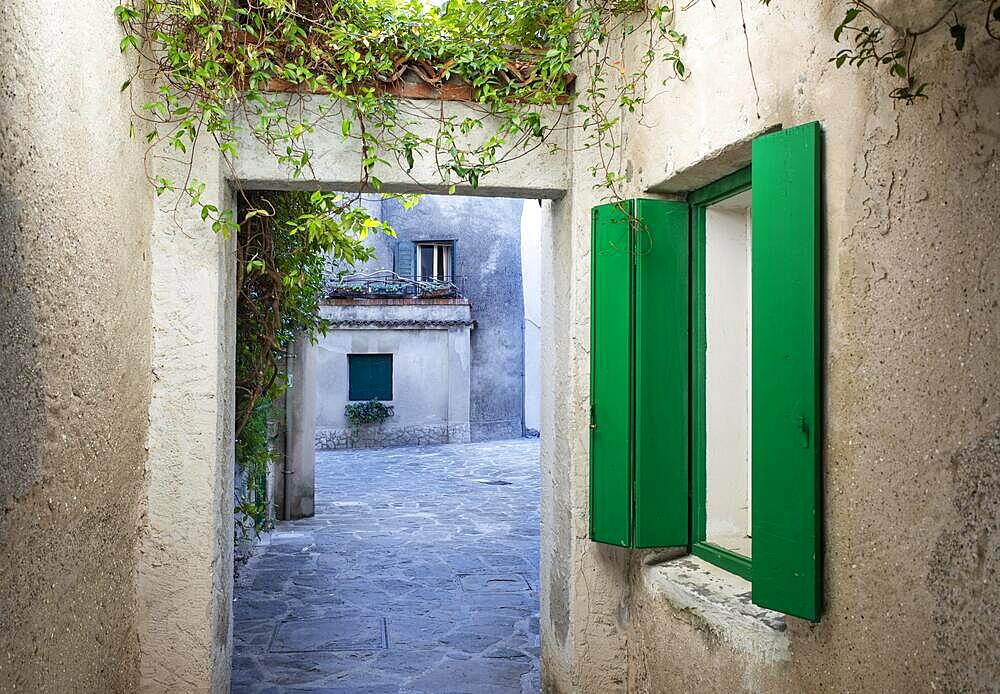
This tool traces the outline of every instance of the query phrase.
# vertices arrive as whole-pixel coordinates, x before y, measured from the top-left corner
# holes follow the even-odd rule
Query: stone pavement
[[[539,691],[538,634],[539,447],[537,438],[486,443],[316,452],[316,518],[280,523],[267,542],[241,571],[234,594],[233,694],[312,692],[338,693],[517,694]]]

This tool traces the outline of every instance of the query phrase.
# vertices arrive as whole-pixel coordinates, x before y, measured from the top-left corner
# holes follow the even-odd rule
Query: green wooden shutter
[[[821,399],[820,170],[820,130],[817,122],[757,138],[752,147],[752,532],[753,603],[815,622],[822,610],[821,521]]]
[[[631,543],[631,499],[633,447],[632,415],[633,335],[633,257],[631,251],[631,224],[632,204],[628,202],[624,211],[615,205],[602,205],[592,210],[591,329],[590,532],[592,540],[628,547]]]
[[[363,401],[373,399],[388,401],[393,400],[392,377],[392,354],[352,354],[348,356],[349,374],[348,399],[352,401]]]
[[[638,227],[635,231],[635,359],[635,547],[687,546],[689,539],[689,418],[689,208],[685,202],[639,200],[635,202]]]
[[[415,277],[416,260],[415,262],[416,249],[415,244],[411,241],[398,240],[396,246],[396,250],[394,271],[398,276],[411,279]]]

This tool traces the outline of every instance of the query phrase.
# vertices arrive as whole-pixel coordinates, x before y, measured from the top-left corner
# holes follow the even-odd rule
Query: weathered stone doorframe
[[[228,692],[231,672],[234,463],[235,240],[213,235],[192,208],[177,208],[175,199],[158,201],[151,237],[152,269],[152,397],[147,445],[145,524],[140,546],[139,587],[142,690],[148,692]],[[542,262],[542,303],[547,328],[542,335],[542,531],[544,539],[553,491],[551,465],[566,444],[560,443],[565,425],[555,413],[574,409],[556,401],[553,391],[571,341],[571,319],[556,307],[567,306],[572,273],[568,194],[571,170],[563,147],[557,152],[537,151],[483,180],[478,189],[458,188],[456,194],[547,199]],[[247,189],[306,189],[349,190],[356,186],[356,154],[337,136],[318,134],[313,146],[317,155],[312,180],[295,180],[253,141],[244,142],[236,170],[226,170],[212,147],[199,148],[192,171],[157,172],[181,180],[189,174],[206,185],[205,198],[213,197],[229,208],[235,201],[233,179]],[[447,193],[447,186],[435,181],[432,168],[419,162],[413,173],[390,169],[378,172],[387,192]]]

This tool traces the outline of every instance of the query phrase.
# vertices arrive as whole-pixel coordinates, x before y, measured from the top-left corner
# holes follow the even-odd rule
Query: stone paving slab
[[[538,566],[539,440],[526,440],[384,449],[317,451],[315,518],[280,523],[237,578],[234,611],[233,694],[321,693],[335,694],[525,694],[539,691]]]

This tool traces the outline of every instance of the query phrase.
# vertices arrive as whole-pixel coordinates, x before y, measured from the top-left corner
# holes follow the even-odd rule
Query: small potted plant
[[[350,403],[345,406],[345,416],[352,425],[357,426],[361,426],[367,424],[380,424],[393,415],[393,406],[385,404],[377,399],[372,399],[368,401]]]
[[[393,406],[387,405],[376,399],[363,402],[352,402],[345,406],[345,416],[354,429],[350,437],[352,447],[377,447],[383,445],[381,425],[385,420],[393,415]]]

